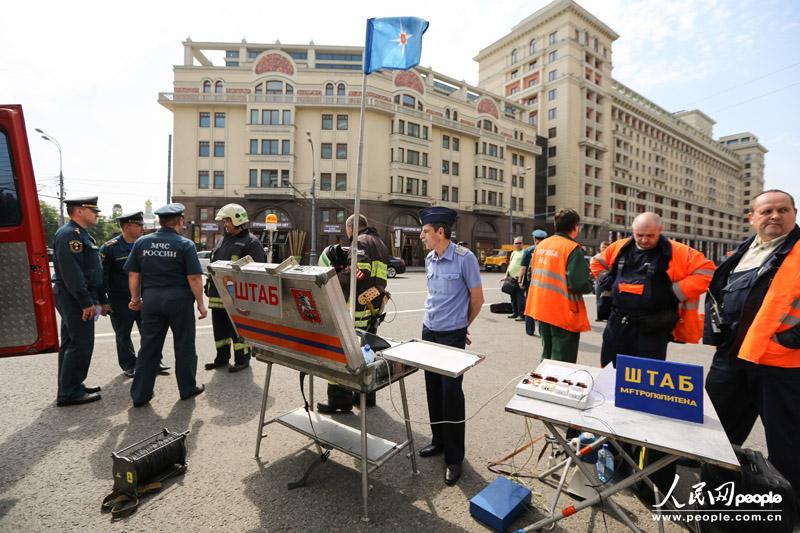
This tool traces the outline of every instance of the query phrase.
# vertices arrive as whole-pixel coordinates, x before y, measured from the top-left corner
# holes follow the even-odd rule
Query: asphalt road
[[[288,492],[286,483],[298,478],[315,455],[307,438],[274,424],[262,445],[260,461],[253,458],[266,365],[254,361],[251,369],[235,374],[202,371],[202,364],[214,358],[210,317],[197,323],[198,383],[206,383],[206,392],[193,400],[180,401],[173,375],[158,378],[152,406],[134,410],[129,395],[130,381],[122,376],[116,360],[113,332],[107,317],[97,323],[95,351],[87,384],[103,386],[102,401],[83,406],[56,408],[56,354],[0,360],[0,531],[280,531],[290,529],[356,531],[488,531],[469,516],[468,500],[497,477],[485,466],[525,442],[527,432],[523,418],[503,412],[514,390],[509,385],[467,424],[467,453],[462,480],[452,488],[443,484],[444,465],[440,457],[419,460],[421,475],[413,477],[408,459],[396,456],[371,477],[370,503],[372,522],[360,522],[360,477],[355,460],[338,453],[314,472],[307,487]],[[159,430],[163,425],[176,432],[188,429],[189,467],[185,475],[167,483],[162,492],[144,498],[137,514],[116,523],[100,511],[100,501],[112,488],[110,453]],[[540,353],[539,339],[525,336],[523,324],[489,312],[488,304],[508,298],[499,291],[500,274],[483,273],[487,306],[470,329],[474,350],[487,354],[487,360],[465,375],[468,417],[516,377],[536,367]],[[419,338],[425,294],[425,274],[415,271],[389,281],[396,308],[379,332],[398,339]],[[274,415],[302,405],[296,371],[275,367],[267,412]],[[402,419],[392,407],[388,389],[378,392],[378,405],[370,411],[370,432],[400,442],[405,434]],[[416,448],[426,445],[430,438],[422,373],[416,373],[406,380]],[[596,507],[564,520],[556,531],[628,531],[613,515]],[[526,480],[534,492],[533,506],[513,525],[518,528],[543,516],[554,490],[541,482]],[[614,497],[642,530],[656,531],[649,509],[629,493]],[[669,359],[708,366],[713,351],[707,346],[671,345]],[[602,324],[592,323],[592,332],[581,336],[579,363],[598,365]],[[747,445],[764,450],[764,436],[759,422]],[[169,336],[164,351],[165,361],[171,364],[174,354]],[[530,430],[533,437],[542,433],[544,426],[534,421]],[[697,471],[679,467],[682,477],[690,480]],[[530,472],[542,445],[537,445],[526,470]],[[357,415],[339,415],[341,419],[357,425]],[[317,379],[316,391],[323,391],[326,383]],[[516,464],[521,466],[530,456],[520,455]],[[391,389],[399,406],[399,389]],[[592,315],[595,301],[589,299],[588,306]],[[571,500],[561,500],[559,510]],[[669,523],[667,530],[681,530]]]

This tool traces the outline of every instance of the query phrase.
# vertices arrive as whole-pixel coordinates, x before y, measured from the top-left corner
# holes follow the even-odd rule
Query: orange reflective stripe
[[[644,285],[640,284],[624,283],[619,283],[618,288],[620,293],[627,293],[639,295],[642,295],[644,291]]]

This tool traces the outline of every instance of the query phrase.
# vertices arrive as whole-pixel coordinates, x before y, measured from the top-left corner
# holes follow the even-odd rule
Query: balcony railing
[[[286,155],[278,155],[246,154],[249,162],[257,163],[260,162],[288,163],[291,164],[294,160],[294,154]]]
[[[431,205],[432,201],[430,197],[426,196],[396,192],[392,192],[388,194],[387,200],[390,204],[399,205],[403,205],[415,207],[426,207]]]
[[[507,210],[504,206],[485,203],[477,203],[472,206],[472,211],[476,213],[497,214],[503,215],[507,213]]]

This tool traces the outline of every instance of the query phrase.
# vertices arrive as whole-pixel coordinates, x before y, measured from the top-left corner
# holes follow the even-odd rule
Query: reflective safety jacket
[[[379,295],[370,302],[376,313],[381,309],[383,296],[386,291],[388,273],[389,251],[374,228],[368,227],[359,230],[358,242],[356,297],[372,287],[378,289]],[[368,329],[373,318],[373,313],[368,306],[356,302],[355,313],[355,327],[361,329]],[[337,276],[343,289],[346,301],[349,297],[350,277],[350,257],[348,257],[347,267],[338,272]]]
[[[698,251],[684,244],[669,239],[672,255],[666,274],[672,282],[672,290],[679,302],[678,307],[679,319],[672,333],[674,342],[698,343],[703,333],[703,316],[698,313],[699,299],[709,287],[715,268],[714,263]],[[622,249],[632,239],[629,237],[612,242],[605,250],[592,258],[590,267],[596,278],[605,272],[610,272]]]
[[[567,281],[567,266],[569,255],[580,245],[575,241],[559,235],[554,235],[540,242],[534,250],[531,263],[529,293],[524,314],[535,319],[571,332],[590,331],[589,321],[582,295],[570,291]]]
[[[226,234],[221,241],[219,241],[212,251],[210,259],[211,262],[222,260],[236,261],[241,258],[249,255],[255,262],[263,262],[266,260],[264,250],[262,245],[258,238],[253,235],[246,227],[241,232],[234,236]],[[209,308],[223,309],[224,306],[215,285],[209,278],[206,293],[209,298]]]
[[[789,348],[777,342],[776,336],[800,324],[800,262],[800,240],[794,245],[775,274],[759,309],[745,336],[737,357],[757,364],[788,368],[800,368],[800,349]]]

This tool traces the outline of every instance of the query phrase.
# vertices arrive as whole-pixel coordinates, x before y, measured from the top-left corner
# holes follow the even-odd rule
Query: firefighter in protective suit
[[[383,318],[382,309],[386,290],[389,255],[388,249],[378,235],[375,228],[369,227],[366,217],[359,215],[358,233],[356,287],[357,302],[355,304],[355,327],[376,334],[378,325]],[[344,248],[339,245],[332,245],[323,250],[318,264],[335,268],[341,286],[347,301],[350,293],[350,267],[351,263],[350,248]],[[327,402],[317,402],[317,411],[327,414],[351,411],[353,405],[358,403],[359,395],[330,381],[327,390]],[[347,238],[352,240],[354,215],[350,215],[346,222]],[[375,392],[367,396],[367,406],[375,406]],[[365,299],[365,291],[375,293],[371,299]]]
[[[211,310],[213,331],[216,348],[216,356],[213,362],[205,364],[205,370],[211,370],[222,367],[228,367],[229,372],[237,372],[249,366],[250,358],[250,348],[238,335],[225,309],[216,287],[209,277],[206,286],[206,294],[209,299],[209,306]],[[249,220],[246,210],[238,204],[233,203],[222,206],[215,219],[223,221],[224,237],[212,250],[210,261],[225,260],[234,261],[249,255],[255,262],[265,262],[265,255],[261,242],[246,228]],[[229,366],[231,343],[234,349],[234,366]]]

